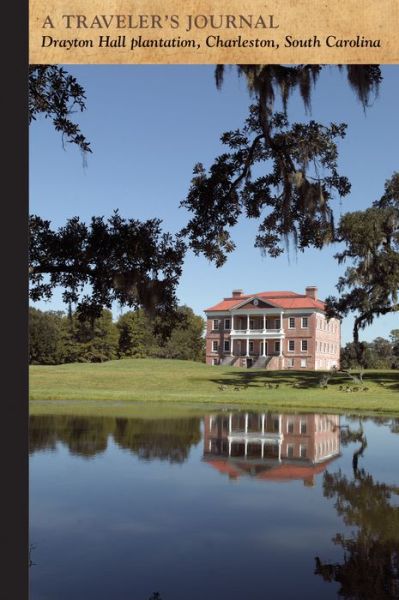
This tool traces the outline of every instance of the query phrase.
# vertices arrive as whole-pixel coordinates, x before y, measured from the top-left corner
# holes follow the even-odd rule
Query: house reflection
[[[247,475],[260,479],[276,481],[303,480],[306,485],[313,485],[315,475],[324,471],[328,463],[340,455],[340,415],[308,414],[290,414],[242,412],[219,415],[209,415],[204,418],[204,448],[203,459],[220,472],[227,474],[232,480]]]

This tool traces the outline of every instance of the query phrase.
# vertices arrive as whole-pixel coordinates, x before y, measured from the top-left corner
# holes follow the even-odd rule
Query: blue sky
[[[66,67],[86,90],[87,110],[76,117],[85,136],[90,140],[93,151],[84,167],[80,153],[72,144],[63,149],[60,135],[55,132],[49,120],[39,119],[30,127],[30,211],[50,220],[54,227],[62,225],[67,218],[77,215],[88,221],[92,215],[109,216],[116,207],[123,216],[143,219],[160,217],[165,230],[176,232],[187,222],[188,212],[177,207],[188,191],[194,163],[202,162],[207,168],[221,151],[220,133],[240,127],[247,113],[249,97],[244,80],[238,78],[235,70],[228,71],[222,91],[215,89],[213,66],[167,65],[76,66]],[[382,195],[384,183],[398,167],[399,112],[397,106],[399,87],[399,65],[383,67],[384,78],[379,96],[365,113],[346,82],[346,74],[332,67],[322,74],[313,96],[311,117],[324,123],[347,122],[347,135],[340,145],[340,171],[353,183],[350,196],[333,204],[337,218],[344,212],[365,208]],[[253,245],[257,227],[256,221],[242,221],[232,233],[237,248],[222,268],[217,269],[205,259],[188,254],[178,291],[179,302],[189,305],[198,314],[238,287],[249,293],[268,290],[291,290],[302,293],[306,285],[317,285],[321,299],[335,292],[335,285],[344,268],[332,258],[337,249],[332,247],[274,259],[263,256]],[[387,337],[391,329],[399,327],[397,314],[377,319],[362,335],[369,340],[381,335]],[[289,104],[290,121],[308,118],[298,97],[294,95]],[[56,292],[50,303],[36,303],[37,308],[64,310],[60,292]],[[353,320],[350,316],[343,323],[343,343],[350,340]]]

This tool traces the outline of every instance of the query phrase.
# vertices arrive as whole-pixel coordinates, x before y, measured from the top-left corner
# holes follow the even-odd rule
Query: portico
[[[262,310],[253,315],[253,312],[235,311],[232,315],[230,335],[231,344],[230,353],[232,357],[237,356],[259,356],[266,357],[272,355],[277,355],[282,356],[283,340],[285,336],[282,326],[283,318],[283,312],[275,310],[271,311]]]

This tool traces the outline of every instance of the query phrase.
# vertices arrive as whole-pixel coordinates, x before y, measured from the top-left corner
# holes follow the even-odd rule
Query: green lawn
[[[252,370],[229,367],[213,367],[194,362],[150,359],[112,361],[100,364],[74,364],[54,366],[31,366],[30,371],[30,387],[31,413],[54,413],[117,414],[150,412],[150,403],[155,403],[167,411],[167,405],[189,410],[208,408],[250,406],[276,409],[358,411],[369,413],[378,412],[399,414],[399,371],[367,371],[364,376],[364,385],[368,390],[355,389],[357,385],[343,376],[337,375],[330,379],[327,389],[320,389],[318,383],[322,373]],[[341,386],[348,387],[353,391],[340,390]]]

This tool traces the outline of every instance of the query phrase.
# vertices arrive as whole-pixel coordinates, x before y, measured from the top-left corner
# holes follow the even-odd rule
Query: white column
[[[247,332],[249,332],[250,328],[250,317],[248,313],[247,318]]]
[[[279,353],[280,358],[283,354],[283,339],[280,339],[279,352]]]
[[[249,338],[247,338],[246,343],[246,356],[249,357]]]
[[[263,329],[265,332],[266,328],[266,314],[264,314],[263,317]]]
[[[280,315],[280,329],[283,329],[283,312],[281,312]]]
[[[229,440],[229,456],[231,456],[231,448],[232,444],[231,440]]]
[[[280,413],[279,418],[279,432],[281,435],[282,431],[282,416]]]
[[[230,412],[229,417],[229,433],[231,433],[232,429],[232,415]]]
[[[244,455],[246,458],[247,454],[247,447],[248,443],[246,439],[245,441],[245,448]]]
[[[262,434],[264,434],[265,430],[265,416],[264,412],[261,416],[261,422],[262,430]]]
[[[245,433],[249,432],[248,431],[248,413],[245,413]]]
[[[266,338],[264,338],[263,341],[263,354],[262,354],[264,358],[266,355]]]
[[[281,450],[282,440],[279,440],[278,449],[278,461],[281,462]]]
[[[262,439],[261,446],[261,457],[263,460],[264,456],[264,442]]]
[[[230,353],[233,358],[234,355],[234,340],[231,336],[230,338]]]

